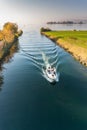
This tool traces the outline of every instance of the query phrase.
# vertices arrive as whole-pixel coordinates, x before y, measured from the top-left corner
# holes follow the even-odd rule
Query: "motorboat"
[[[49,63],[48,65],[44,67],[44,73],[47,80],[52,83],[56,83],[58,80],[58,76],[56,70],[56,68],[51,66]]]

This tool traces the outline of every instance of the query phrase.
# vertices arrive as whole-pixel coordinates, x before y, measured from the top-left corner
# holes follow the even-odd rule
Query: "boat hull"
[[[43,73],[45,78],[52,84],[54,84],[59,81],[58,78],[58,76],[56,72],[56,77],[54,78],[50,78],[47,73],[45,68],[43,68]]]

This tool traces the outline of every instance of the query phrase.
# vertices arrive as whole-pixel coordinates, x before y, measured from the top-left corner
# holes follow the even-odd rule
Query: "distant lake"
[[[40,29],[42,26],[57,30],[75,29],[82,30],[87,30],[87,24],[77,25],[72,25],[74,26],[68,25],[46,25],[25,25],[23,28],[24,33],[23,34],[19,41],[19,49],[13,55],[8,62],[2,65],[2,70],[0,73],[0,77],[1,81],[0,90],[0,130],[87,130],[87,68],[82,65],[77,61],[68,53],[51,41],[44,36],[40,35]],[[53,85],[49,83],[49,82],[43,75],[42,67],[44,63],[41,52],[43,52],[48,58],[50,63],[57,67],[57,72],[60,76],[58,77],[60,81]]]

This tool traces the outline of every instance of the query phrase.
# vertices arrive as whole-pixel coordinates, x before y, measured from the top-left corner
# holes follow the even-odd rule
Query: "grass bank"
[[[55,42],[60,46],[73,55],[74,58],[80,61],[80,63],[81,63],[86,66],[87,66],[87,31],[78,31],[75,30],[71,31],[51,31],[41,32],[41,33],[49,38]]]

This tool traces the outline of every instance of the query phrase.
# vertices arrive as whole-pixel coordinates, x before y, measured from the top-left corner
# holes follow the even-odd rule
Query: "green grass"
[[[59,39],[59,38],[63,39],[63,40],[75,45],[78,46],[85,48],[87,48],[87,31],[48,31],[50,32],[45,32],[46,35],[51,36],[52,36]]]

